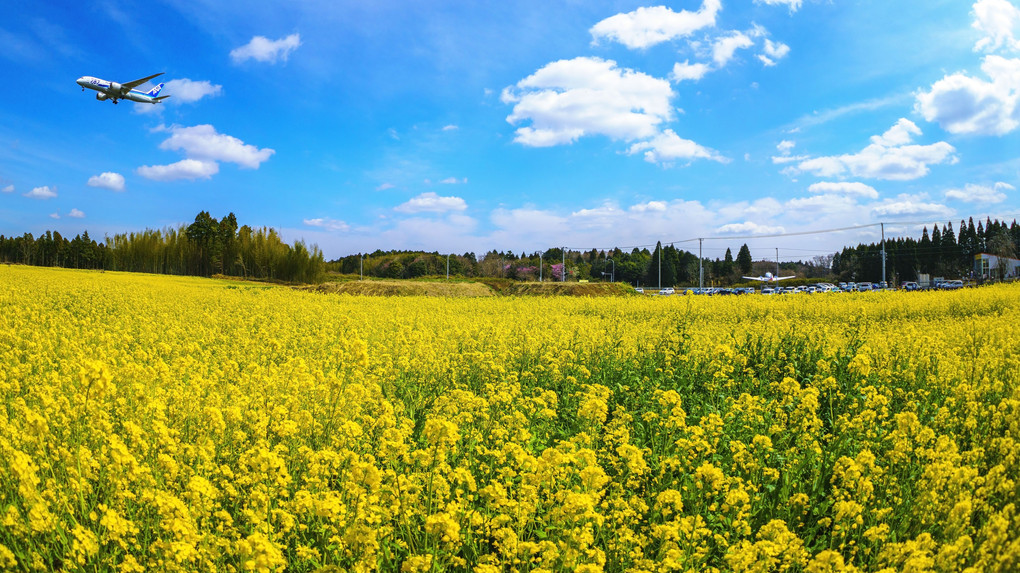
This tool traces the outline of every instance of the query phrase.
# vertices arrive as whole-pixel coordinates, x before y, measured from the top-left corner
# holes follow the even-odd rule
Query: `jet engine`
[[[115,82],[111,82],[110,85],[110,91],[121,93],[121,94],[126,93],[127,90],[124,89],[121,84]]]
[[[104,93],[100,92],[96,94],[96,99],[100,101],[104,101],[104,100],[108,99],[109,96]]]

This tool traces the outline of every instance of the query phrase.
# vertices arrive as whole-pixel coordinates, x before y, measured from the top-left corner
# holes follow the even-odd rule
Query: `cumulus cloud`
[[[1014,32],[1020,29],[1020,9],[1006,0],[978,0],[973,6],[975,20],[972,24],[973,28],[984,34],[974,47],[975,51],[992,51],[1004,48],[1012,50],[1020,50],[1020,41],[1015,36]]]
[[[675,63],[672,71],[669,76],[671,80],[677,83],[687,80],[698,81],[708,73],[711,69],[709,65],[702,63],[698,63],[690,64],[687,59],[682,63]]]
[[[121,174],[113,172],[105,172],[98,175],[88,178],[87,185],[91,187],[103,188],[117,192],[122,192],[125,188],[125,179]]]
[[[449,177],[439,181],[440,184],[466,184],[468,181],[466,177],[459,179],[455,177]]]
[[[214,84],[206,80],[196,81],[184,78],[167,81],[163,93],[174,96],[167,102],[176,103],[191,103],[199,100],[205,97],[214,97],[222,94],[222,86]]]
[[[14,192],[15,189],[14,185],[10,184],[2,188],[0,188],[0,192],[6,193],[10,193]]]
[[[954,189],[948,190],[945,194],[946,199],[956,200],[965,202],[990,204],[1003,202],[1007,199],[1006,191],[1015,191],[1014,186],[1004,182],[998,182],[991,186],[985,185],[969,184],[965,185],[964,189]]]
[[[845,175],[886,180],[913,180],[929,174],[929,165],[956,162],[955,147],[943,141],[928,145],[910,144],[914,135],[921,135],[921,130],[912,122],[904,118],[883,134],[871,137],[871,143],[858,153],[811,158],[798,163],[795,170],[810,172],[821,177],[831,177]]]
[[[261,163],[267,161],[276,151],[268,148],[259,149],[232,136],[218,133],[212,125],[205,124],[191,127],[172,126],[162,130],[171,132],[170,137],[159,145],[161,149],[182,151],[187,158],[205,161],[220,161],[234,163],[243,168],[257,169]]]
[[[716,232],[722,234],[734,234],[751,235],[772,234],[785,233],[785,228],[781,226],[773,226],[755,223],[748,221],[740,223],[733,223],[720,226],[716,228]]]
[[[60,219],[60,216],[58,212],[54,212],[54,213],[49,214],[49,217],[53,219]]]
[[[208,179],[220,171],[217,162],[192,159],[185,159],[169,165],[142,166],[137,168],[136,172],[140,175],[152,180],[165,182],[183,179],[193,180],[198,179]]]
[[[70,212],[68,214],[69,217],[76,218],[85,218],[85,213],[76,208],[72,208]]]
[[[871,199],[877,199],[879,194],[873,187],[859,182],[819,182],[809,186],[808,191],[817,194],[826,194],[845,195]]]
[[[682,138],[670,129],[666,130],[647,141],[638,142],[631,145],[627,152],[632,155],[643,151],[645,160],[651,163],[668,166],[679,160],[686,161],[697,159],[707,159],[723,163],[730,161],[721,155],[717,151],[707,148],[687,139]]]
[[[771,159],[774,164],[782,164],[802,161],[810,158],[810,156],[804,155],[791,155],[791,153],[796,144],[794,141],[787,140],[783,140],[777,145],[777,149],[780,153],[779,157],[774,155]]]
[[[704,0],[700,9],[694,12],[686,10],[676,12],[665,6],[641,7],[631,12],[618,14],[600,21],[589,30],[596,42],[602,38],[618,42],[632,49],[644,49],[660,43],[688,36],[701,29],[714,26],[716,17],[722,5],[720,0]]]
[[[981,68],[990,81],[960,73],[951,74],[934,83],[929,91],[917,93],[915,109],[928,121],[937,123],[948,132],[956,134],[1001,135],[1011,132],[1020,126],[1020,59],[1008,59],[994,54],[984,58]]]
[[[950,208],[939,203],[927,202],[908,197],[900,197],[895,200],[891,200],[872,206],[872,214],[876,217],[900,217],[946,219],[954,215],[954,211]]]
[[[332,231],[347,232],[350,227],[345,221],[328,218],[314,218],[310,219],[303,219],[303,224],[307,226],[318,227]]]
[[[754,45],[753,40],[742,32],[734,31],[725,36],[718,38],[714,43],[712,49],[712,57],[717,66],[723,67],[734,57],[736,50],[749,48]]]
[[[402,213],[420,213],[425,212],[442,213],[454,211],[463,211],[467,209],[467,205],[463,198],[453,196],[440,196],[433,192],[426,192],[394,208],[395,211]]]
[[[263,36],[254,36],[249,43],[231,51],[230,56],[234,63],[238,64],[251,59],[265,63],[275,63],[279,61],[286,62],[290,54],[301,45],[299,34],[295,33],[278,40],[270,40]]]
[[[788,6],[791,12],[796,12],[800,7],[802,3],[802,0],[755,0],[756,3],[764,4],[772,6],[779,6],[784,5]]]
[[[764,45],[763,54],[759,54],[758,57],[763,63],[767,67],[776,65],[777,61],[783,58],[788,54],[790,50],[789,46],[781,42],[774,42],[766,37]]]
[[[22,195],[26,197],[45,200],[57,197],[57,192],[56,187],[42,186],[34,188],[30,191]]]
[[[667,203],[664,201],[647,201],[649,202],[632,205],[629,210],[636,213],[657,212],[665,212],[667,208]]]
[[[634,70],[618,68],[615,61],[597,58],[579,57],[571,60],[562,60],[548,64],[514,86],[504,89],[501,98],[504,103],[514,103],[514,109],[507,119],[512,126],[530,120],[531,125],[516,129],[515,141],[527,146],[540,147],[571,143],[584,135],[603,135],[627,141],[655,136],[659,125],[674,117],[670,101],[673,95],[669,82]]]

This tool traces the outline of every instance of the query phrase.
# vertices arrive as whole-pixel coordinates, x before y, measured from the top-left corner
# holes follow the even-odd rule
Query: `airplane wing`
[[[777,281],[789,279],[794,278],[796,278],[795,274],[794,276],[776,277],[775,276],[773,280]]]
[[[164,72],[159,73],[155,74],[148,77],[121,84],[123,89],[129,90],[134,88],[150,80],[163,74]]]
[[[757,277],[743,276],[742,278],[750,280],[760,281],[764,281],[768,280],[763,277]]]

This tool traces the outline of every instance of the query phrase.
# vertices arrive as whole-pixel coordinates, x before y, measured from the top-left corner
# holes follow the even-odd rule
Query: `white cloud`
[[[182,150],[187,158],[205,161],[221,161],[234,163],[243,168],[257,169],[261,163],[267,161],[276,151],[268,148],[261,149],[228,135],[218,133],[212,125],[205,124],[191,127],[172,126],[163,130],[173,134],[159,146],[162,150]]]
[[[739,31],[733,31],[729,35],[718,38],[713,45],[712,51],[714,60],[718,67],[723,67],[734,57],[736,50],[750,48],[755,44],[750,37]]]
[[[347,232],[351,227],[346,222],[329,218],[314,218],[312,219],[303,219],[303,223],[307,226],[318,227],[333,231]]]
[[[388,182],[384,182],[375,188],[376,191],[382,191],[394,188],[396,186],[393,184]]]
[[[712,69],[707,64],[701,63],[690,64],[686,59],[683,63],[675,63],[672,71],[669,76],[671,80],[677,83],[687,80],[698,81]]]
[[[707,159],[723,163],[730,161],[716,151],[700,145],[693,141],[681,138],[670,129],[668,129],[649,140],[635,143],[631,145],[627,152],[631,155],[644,151],[645,160],[652,163],[668,166],[679,160],[683,161],[697,159]]]
[[[904,196],[872,206],[872,214],[876,217],[904,217],[923,218],[946,219],[954,215],[955,211],[942,204],[927,202]]]
[[[98,175],[90,177],[87,182],[87,186],[102,188],[118,192],[124,191],[125,185],[125,180],[122,175],[114,172],[105,172]]]
[[[641,7],[631,12],[618,14],[600,21],[589,30],[596,43],[600,38],[616,41],[632,49],[644,49],[666,41],[688,36],[701,29],[714,26],[716,15],[721,8],[721,0],[704,0],[700,9],[695,12],[684,10],[676,12],[665,6]]]
[[[440,196],[433,192],[426,192],[394,208],[395,211],[403,213],[417,213],[426,212],[443,213],[451,211],[466,211],[467,205],[463,198],[452,196],[446,197]]]
[[[214,97],[222,94],[222,86],[214,84],[205,80],[199,81],[195,81],[185,78],[180,79],[174,79],[167,82],[161,95],[169,95],[174,96],[167,102],[178,103],[189,103],[197,101],[205,97]]]
[[[785,213],[798,212],[816,215],[822,214],[831,215],[846,214],[860,209],[854,196],[835,194],[821,194],[809,197],[791,199],[784,204]]]
[[[753,202],[741,201],[735,203],[723,204],[712,203],[712,206],[723,220],[746,219],[762,219],[772,217],[783,213],[783,205],[778,201],[771,197],[765,197],[754,200]]]
[[[985,35],[974,46],[975,51],[991,51],[1006,48],[1012,50],[1020,50],[1020,40],[1016,39],[1014,32],[1020,28],[1020,9],[1006,0],[978,0],[973,6],[975,20],[972,27]]]
[[[449,177],[439,181],[440,184],[466,184],[468,181],[466,177],[459,179],[455,177]]]
[[[207,179],[218,172],[219,168],[217,162],[192,159],[185,159],[169,165],[141,166],[135,170],[138,174],[149,179],[159,181],[172,181],[182,179]]]
[[[758,235],[765,234],[777,234],[785,232],[785,228],[781,226],[772,226],[760,224],[748,221],[741,223],[733,223],[720,226],[716,229],[716,233],[727,234]]]
[[[772,6],[776,6],[785,5],[789,6],[790,11],[793,12],[797,11],[800,7],[802,3],[802,0],[755,0],[755,2]]]
[[[14,185],[8,185],[0,189],[0,192],[6,193],[10,193],[14,192],[15,188]]]
[[[55,187],[51,188],[47,186],[34,187],[30,192],[28,192],[23,194],[23,196],[36,199],[43,199],[43,200],[57,197],[57,191]]]
[[[667,203],[663,201],[647,201],[649,202],[632,205],[629,210],[636,213],[657,212],[665,212],[667,208]]]
[[[68,215],[69,217],[76,218],[85,218],[85,213],[76,208],[72,208]]]
[[[442,128],[442,131],[454,131],[459,129],[459,126],[452,124],[448,124]]]
[[[1015,186],[1002,182],[997,182],[992,186],[972,184],[965,185],[964,189],[954,189],[948,190],[945,194],[946,199],[959,200],[959,201],[977,203],[999,203],[1005,201],[1007,197],[1005,191],[1015,191]]]
[[[790,49],[788,45],[780,42],[774,42],[766,37],[764,47],[764,54],[759,54],[758,57],[766,67],[776,65],[777,61],[785,57],[789,53]]]
[[[917,93],[915,108],[928,122],[936,122],[946,131],[956,134],[1003,135],[1012,131],[1020,125],[1020,59],[1009,59],[994,55],[984,57],[981,69],[992,81],[971,77],[961,73],[948,75],[933,84],[930,91]]]
[[[570,143],[585,135],[603,135],[627,141],[655,136],[660,124],[674,117],[670,101],[673,95],[669,82],[634,70],[617,68],[615,61],[596,58],[579,57],[571,60],[561,60],[548,64],[514,86],[504,89],[501,99],[505,103],[515,103],[513,110],[506,120],[513,125],[530,120],[531,126],[517,128],[515,141],[527,146],[540,147]]]
[[[49,217],[53,219],[60,219],[60,216],[58,212],[54,212],[54,213],[49,214]]]
[[[809,186],[808,191],[817,194],[828,194],[843,195],[859,197],[870,199],[877,199],[879,194],[876,189],[863,183],[857,182],[819,182]]]
[[[280,60],[286,62],[290,54],[301,45],[299,34],[295,33],[278,40],[270,40],[263,36],[254,36],[249,43],[231,51],[230,56],[236,65],[249,59],[253,59],[260,62],[269,63],[275,63]]]
[[[929,145],[909,145],[913,135],[921,135],[920,129],[907,119],[901,119],[897,124],[880,136],[871,137],[872,143],[856,154],[849,154],[813,158],[800,162],[795,170],[811,172],[820,177],[840,176],[848,173],[852,176],[888,180],[910,180],[919,178],[928,174],[930,165],[956,162],[955,148],[944,141]]]

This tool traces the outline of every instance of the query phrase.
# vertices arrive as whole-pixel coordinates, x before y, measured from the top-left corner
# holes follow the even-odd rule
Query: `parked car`
[[[640,294],[644,294],[644,289],[641,287],[636,287],[634,291]]]
[[[670,287],[664,287],[666,288],[662,288],[659,292],[659,295],[671,295],[675,294],[675,292],[674,288]]]
[[[948,280],[940,283],[940,288],[944,290],[953,290],[960,289],[964,287],[963,280]]]
[[[775,294],[775,289],[771,287],[763,287],[761,291],[761,294],[766,295],[771,295]]]
[[[916,291],[921,290],[920,285],[916,282],[910,281],[906,281],[901,284],[901,288],[906,291]]]

